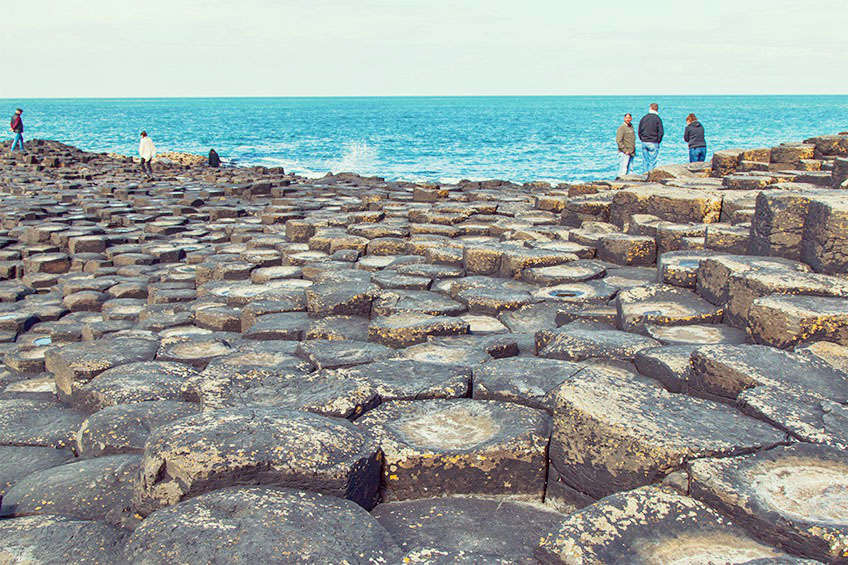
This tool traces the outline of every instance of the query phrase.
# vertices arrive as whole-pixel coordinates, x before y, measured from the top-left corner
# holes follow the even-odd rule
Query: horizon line
[[[689,97],[811,97],[848,97],[848,94],[840,93],[813,94],[809,93],[791,93],[745,94],[732,93],[728,94],[408,94],[386,95],[262,95],[176,96],[28,96],[9,98],[0,98],[4,101],[25,100],[176,100],[203,99],[345,99],[392,98],[645,98],[649,97],[662,98]]]

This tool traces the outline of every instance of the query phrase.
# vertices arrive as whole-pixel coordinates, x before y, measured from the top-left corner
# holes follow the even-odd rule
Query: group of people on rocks
[[[641,145],[645,174],[655,168],[664,134],[663,123],[659,115],[659,105],[651,102],[648,113],[640,120],[638,127],[638,135]],[[618,177],[622,177],[631,173],[636,153],[636,135],[632,123],[632,115],[626,112],[623,123],[619,127],[616,134],[616,140],[618,151]],[[687,125],[684,132],[684,141],[688,142],[690,162],[701,162],[706,160],[706,145],[704,129],[694,114],[690,113],[686,119]],[[139,147],[139,154],[141,161],[141,172],[148,178],[152,177],[152,160],[156,152],[155,145],[146,131],[142,131]],[[25,153],[23,135],[24,127],[22,119],[23,109],[17,108],[12,118],[9,129],[15,134],[11,151],[18,149]],[[209,153],[209,166],[220,167],[221,161],[216,151],[212,148]]]
[[[638,136],[641,143],[643,162],[645,173],[649,172],[655,168],[664,134],[663,123],[659,115],[659,107],[657,103],[651,103],[647,114],[641,118],[638,127]],[[616,131],[616,138],[619,165],[618,172],[619,178],[632,173],[631,172],[636,153],[636,135],[632,123],[632,117],[631,113],[625,113],[623,122]],[[706,160],[707,149],[704,130],[694,113],[690,113],[686,119],[687,125],[685,129],[683,138],[688,144],[690,162],[702,162]]]

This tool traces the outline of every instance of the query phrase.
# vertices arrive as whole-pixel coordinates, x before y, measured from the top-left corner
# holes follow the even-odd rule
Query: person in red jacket
[[[23,109],[18,108],[12,118],[10,125],[10,131],[16,134],[12,145],[10,151],[15,151],[16,147],[19,146],[21,151],[25,153],[23,134],[24,128],[21,115],[22,115]]]

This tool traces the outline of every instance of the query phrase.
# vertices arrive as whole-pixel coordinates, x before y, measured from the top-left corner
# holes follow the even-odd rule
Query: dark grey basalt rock
[[[83,520],[98,520],[126,527],[133,527],[137,522],[130,508],[134,478],[137,473],[140,455],[116,455],[69,463],[34,472],[19,480],[5,493],[0,508],[0,517],[16,517],[37,514],[57,514]]]
[[[540,357],[573,361],[579,361],[591,358],[610,358],[616,360],[631,360],[640,350],[653,347],[660,346],[659,342],[647,337],[612,329],[577,327],[566,325],[554,330],[539,331],[535,336],[537,353]]]
[[[463,552],[485,556],[485,563],[534,563],[533,550],[538,545],[540,534],[555,529],[566,516],[537,504],[470,497],[446,497],[386,503],[375,508],[372,514],[388,531],[404,551],[411,552],[428,550],[438,555],[442,553],[449,555],[462,563],[473,563],[472,559],[462,559]]]
[[[247,407],[212,411],[178,420],[154,432],[146,444],[139,475],[135,482],[135,507],[143,516],[161,507],[217,489],[237,485],[291,486],[350,499],[369,510],[377,502],[380,466],[374,441],[347,422],[309,413],[271,407]]]
[[[436,316],[455,316],[463,313],[468,309],[464,305],[443,295],[428,291],[407,291],[394,290],[382,292],[379,298],[374,301],[372,312],[372,316],[383,316],[387,317],[395,314],[408,313],[418,313]]]
[[[733,408],[714,402],[673,394],[634,379],[624,380],[595,370],[565,382],[556,392],[556,404],[554,410],[554,432],[551,443],[550,461],[568,485],[594,498],[599,498],[623,490],[653,483],[681,467],[687,459],[716,455],[727,456],[774,446],[785,440],[785,434],[763,423],[743,415]]]
[[[62,448],[71,447],[75,433],[85,418],[85,414],[66,407],[53,400],[3,399],[0,403],[0,445]]]
[[[634,363],[638,371],[644,375],[660,381],[672,393],[688,393],[689,387],[690,361],[691,354],[698,346],[689,344],[687,345],[671,345],[641,350],[634,356]]]
[[[503,494],[524,495],[531,499],[541,500],[544,488],[546,463],[545,458],[550,430],[549,417],[542,412],[514,404],[466,399],[406,402],[400,401],[386,403],[356,421],[357,427],[370,432],[379,442],[383,456],[382,469],[382,497],[384,501],[410,499],[449,494]]]
[[[187,366],[179,363],[156,361],[143,361],[123,365],[106,370],[81,387],[75,397],[75,405],[84,411],[93,412],[109,406],[139,402],[158,400],[180,400],[186,381],[199,374]]]
[[[352,502],[330,496],[287,488],[240,487],[217,490],[156,511],[145,520],[127,540],[123,556],[129,563],[206,563],[229,562],[279,563],[299,561],[314,563],[346,563],[355,564],[400,562],[400,551],[389,533],[363,509]]]
[[[309,362],[317,369],[333,369],[353,366],[395,357],[397,353],[392,349],[381,344],[342,340],[309,340],[298,343],[296,354]]]
[[[372,300],[377,296],[379,289],[376,285],[366,282],[347,281],[349,282],[323,282],[312,286],[306,289],[307,302],[310,315],[317,317],[321,316],[338,315],[369,316]]]
[[[365,381],[375,388],[382,402],[397,400],[421,400],[439,398],[456,398],[468,396],[472,372],[469,367],[448,365],[405,359],[389,359],[333,371],[341,378]]]
[[[569,516],[551,533],[544,537],[535,552],[535,556],[543,563],[629,563],[641,565],[675,562],[682,559],[694,563],[800,563],[777,549],[762,543],[712,509],[690,498],[654,487],[643,487],[630,491],[611,495],[584,509]]]
[[[122,557],[121,552],[126,534],[126,530],[98,521],[80,520],[65,516],[53,515],[36,515],[19,518],[0,520],[0,561],[11,563],[33,563],[58,564],[71,563],[85,565],[103,565],[121,562]]]
[[[255,321],[243,334],[246,339],[263,340],[292,340],[297,341],[302,339],[310,324],[309,316],[304,312],[284,312],[258,316]]]
[[[83,422],[76,435],[75,449],[78,455],[85,458],[128,453],[141,454],[151,432],[158,428],[171,422],[200,412],[201,406],[195,403],[181,402],[169,400],[153,400],[128,404],[118,404],[101,409],[90,416]]]
[[[619,329],[633,332],[644,331],[647,324],[660,325],[684,325],[716,323],[721,321],[722,309],[710,304],[691,291],[668,285],[648,285],[624,290],[618,293],[615,300],[617,311],[617,325]]]
[[[469,329],[469,323],[459,318],[446,316],[435,316],[419,313],[410,312],[396,314],[386,317],[376,317],[369,326],[369,339],[390,347],[399,348],[405,347],[426,341],[429,336],[435,336],[456,335],[468,333]]]
[[[796,444],[741,457],[693,461],[689,466],[691,492],[694,497],[730,516],[738,523],[755,532],[760,538],[780,546],[793,553],[824,561],[837,563],[844,560],[848,549],[848,520],[844,511],[848,486],[848,458],[843,450],[806,444]]]
[[[755,342],[779,348],[786,348],[811,340],[825,340],[848,345],[848,298],[783,295],[769,295],[754,300],[748,312],[749,326],[752,337]]]
[[[554,405],[552,394],[563,382],[572,378],[578,378],[585,367],[572,362],[549,359],[542,359],[531,357],[514,357],[494,360],[474,369],[473,398],[483,400],[498,400],[520,404],[552,413]]]
[[[67,345],[48,350],[45,354],[45,366],[55,377],[58,397],[64,401],[72,402],[75,394],[80,387],[107,369],[128,363],[153,360],[159,346],[159,341],[155,339],[124,337],[117,337],[94,342]]]
[[[160,361],[169,361],[187,364],[199,370],[203,369],[215,358],[231,354],[235,351],[229,340],[218,337],[214,334],[204,335],[163,338],[156,354],[156,359]]]
[[[807,392],[819,397],[841,403],[848,403],[848,375],[820,361],[816,362],[808,357],[760,345],[704,346],[693,351],[691,358],[692,374],[690,378],[690,392],[697,395],[734,401],[741,392],[749,388],[762,385],[776,386],[788,390]]]
[[[66,463],[75,457],[70,450],[47,447],[15,446],[0,446],[0,497],[20,479],[34,472]]]

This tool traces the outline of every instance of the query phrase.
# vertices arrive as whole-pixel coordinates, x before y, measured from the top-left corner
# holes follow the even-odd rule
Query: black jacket
[[[706,147],[705,134],[703,126],[697,121],[694,121],[686,127],[684,134],[684,141],[687,141],[690,148]]]
[[[656,143],[661,143],[664,135],[662,120],[657,114],[649,113],[644,116],[640,121],[638,129],[639,139],[645,143],[651,142]]]

